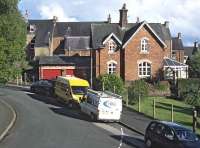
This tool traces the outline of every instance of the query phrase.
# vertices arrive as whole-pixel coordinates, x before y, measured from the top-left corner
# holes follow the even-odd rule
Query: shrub
[[[103,86],[104,88],[104,90],[106,90],[117,93],[117,94],[122,95],[124,90],[124,86],[123,81],[120,77],[114,74],[103,74],[105,75],[101,75],[96,79],[95,84],[95,89],[98,90],[103,90]]]
[[[131,104],[136,103],[137,103],[138,99],[139,95],[141,99],[142,99],[146,98],[144,97],[147,96],[149,92],[149,88],[147,82],[144,81],[146,80],[140,79],[142,80],[137,80],[132,82],[128,88],[128,97]]]
[[[177,97],[189,104],[192,105],[200,105],[200,79],[181,79],[177,81]]]
[[[170,87],[168,82],[166,81],[161,81],[163,82],[159,81],[156,83],[154,84],[156,85],[154,85],[157,90],[162,91],[167,91],[169,88]]]

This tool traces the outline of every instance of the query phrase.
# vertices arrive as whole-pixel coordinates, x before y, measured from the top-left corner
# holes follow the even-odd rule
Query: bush
[[[159,81],[154,85],[157,90],[162,91],[167,91],[169,88],[170,87],[168,82],[166,81],[161,81],[163,82]]]
[[[103,90],[103,86],[104,88],[104,90],[109,90],[107,91],[115,92],[117,94],[122,95],[124,91],[124,87],[123,80],[121,78],[114,74],[103,74],[105,75],[101,75],[96,79],[95,84],[95,89],[98,90]]]
[[[177,81],[177,97],[189,104],[192,105],[200,105],[200,79],[181,79]]]
[[[139,95],[141,99],[144,99],[146,95],[147,96],[148,96],[149,90],[148,84],[149,83],[145,82],[145,80],[141,79],[142,80],[137,80],[132,82],[128,88],[128,95],[129,101],[131,104],[139,102],[138,101]]]

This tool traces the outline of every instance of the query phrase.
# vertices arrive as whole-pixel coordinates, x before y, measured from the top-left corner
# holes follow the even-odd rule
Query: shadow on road
[[[49,107],[51,110],[57,114],[71,118],[85,121],[90,122],[91,122],[91,121],[90,117],[84,114],[78,109],[71,109],[67,107],[58,107],[60,108],[53,107]]]
[[[33,99],[39,101],[43,102],[47,104],[53,105],[59,107],[65,107],[66,105],[59,102],[54,98],[45,96],[44,95],[34,94],[26,94],[29,96]]]
[[[146,148],[145,143],[144,145],[144,140],[137,138],[138,137],[126,136],[124,134],[122,142],[122,146],[124,142],[126,145],[134,146],[132,147],[139,148]],[[120,144],[121,141],[121,135],[111,135],[111,137],[119,141]]]

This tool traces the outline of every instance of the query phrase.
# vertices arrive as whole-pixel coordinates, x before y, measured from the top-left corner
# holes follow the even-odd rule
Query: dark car
[[[54,94],[54,81],[52,80],[40,80],[35,82],[31,85],[30,89],[31,91],[32,92],[42,94],[44,94],[50,96]]]
[[[145,133],[145,143],[148,148],[156,148],[154,147],[163,148],[200,148],[200,141],[196,134],[195,134],[189,129],[185,128],[185,127],[175,123],[163,121],[152,121],[148,126]]]

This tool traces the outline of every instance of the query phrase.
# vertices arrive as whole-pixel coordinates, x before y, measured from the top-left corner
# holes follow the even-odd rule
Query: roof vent
[[[179,31],[178,35],[178,39],[181,39],[181,33]]]
[[[111,24],[111,15],[109,13],[107,20],[108,23]]]
[[[140,19],[141,18],[137,17],[136,23],[140,23]]]

